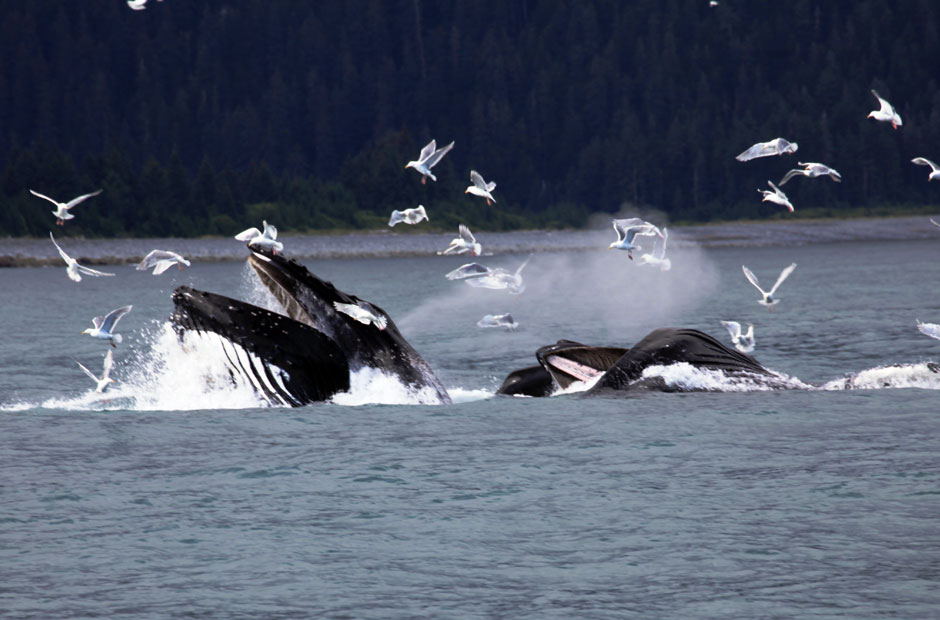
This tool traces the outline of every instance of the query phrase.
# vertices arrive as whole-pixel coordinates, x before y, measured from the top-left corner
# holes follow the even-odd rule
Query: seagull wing
[[[496,187],[496,183],[494,182],[490,182],[486,184],[486,189],[488,192],[492,192]]]
[[[654,256],[661,260],[665,258],[666,246],[668,238],[668,229],[664,227],[662,230],[662,242],[658,249],[654,246]]]
[[[477,171],[471,169],[470,175],[471,183],[476,187],[482,190],[486,191],[487,184],[482,177]]]
[[[57,249],[60,255],[67,265],[71,265],[73,261],[70,256],[66,254],[62,248],[58,245],[51,232],[50,233],[50,237],[52,241]]]
[[[265,221],[263,221],[264,231],[263,229],[262,236],[272,240],[276,240],[278,233],[277,228],[273,225],[269,224]]]
[[[888,101],[884,99],[873,89],[871,91],[874,96],[878,99],[880,105],[880,109],[879,111],[890,115],[894,115],[895,113],[894,107]]]
[[[108,350],[103,363],[103,372],[101,380],[105,380],[109,379],[113,366],[113,352],[110,350]]]
[[[466,264],[450,272],[445,275],[446,279],[450,280],[454,280],[486,276],[492,271],[487,267],[478,263],[469,263],[471,264]]]
[[[97,383],[100,379],[92,373],[89,369],[82,364],[76,360],[76,364],[84,371],[87,376]]]
[[[96,196],[104,190],[100,189],[97,191],[79,196],[66,203],[65,207],[67,210],[73,208],[73,207],[91,197]]]
[[[786,279],[793,272],[797,265],[796,263],[793,263],[783,269],[775,284],[769,292],[771,296]]]
[[[234,238],[241,241],[249,241],[262,234],[257,228],[253,227],[236,234]]]
[[[760,286],[757,278],[746,266],[742,265],[742,269],[745,275],[749,282],[763,294],[766,295],[766,294]]]
[[[931,218],[928,220],[934,225],[940,227],[940,223],[939,223]]]
[[[173,266],[175,261],[168,259],[157,261],[154,267],[153,275],[157,276],[163,273]]]
[[[911,160],[913,164],[931,166],[932,172],[936,172],[938,170],[938,166],[932,161],[928,159],[922,157],[918,157]]]
[[[475,238],[467,226],[463,224],[459,224],[459,236],[466,242],[472,245],[476,242]]]
[[[515,272],[515,276],[518,277],[522,274],[521,273],[530,261],[532,257],[531,258],[531,254],[517,269]]]
[[[405,220],[405,214],[401,211],[397,210],[393,210],[390,218],[388,224],[389,227],[393,227],[397,224]]]
[[[426,163],[426,160],[432,156],[436,149],[436,140],[432,139],[425,147],[423,147],[419,155],[418,162],[421,163]]]
[[[113,310],[105,316],[100,328],[104,331],[110,333],[114,328],[120,319],[126,314],[131,311],[133,306],[129,305],[124,307]]]
[[[146,270],[151,268],[163,261],[178,261],[182,259],[182,256],[176,253],[162,250],[153,250],[147,254],[137,266],[136,269],[140,271]]]
[[[49,197],[34,191],[30,189],[29,192],[36,196],[44,199],[50,202],[55,205],[58,209],[59,204],[58,202]]]
[[[742,162],[767,155],[766,150],[767,143],[756,143],[735,157],[735,159]]]
[[[940,339],[940,325],[931,323],[923,323],[918,320],[917,323],[918,330],[922,333],[933,338]]]
[[[736,343],[740,340],[741,336],[741,327],[739,322],[733,321],[721,321],[722,325],[727,329],[731,338],[734,343]]]
[[[445,155],[453,148],[454,142],[452,141],[451,143],[435,151],[426,158],[428,159],[424,162],[427,168],[430,168],[436,165],[441,159]],[[431,144],[435,144],[433,140]]]
[[[97,277],[106,276],[113,276],[116,274],[103,272],[97,270],[86,267],[76,263],[77,270],[84,274]]]
[[[795,176],[802,175],[804,174],[804,170],[798,169],[792,169],[780,180],[779,185],[781,186],[783,185]]]

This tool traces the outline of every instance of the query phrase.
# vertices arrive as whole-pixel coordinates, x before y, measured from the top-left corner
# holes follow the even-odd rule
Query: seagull
[[[757,189],[757,191],[763,195],[762,201],[769,201],[786,207],[790,212],[794,212],[794,208],[785,193],[784,193],[770,181],[767,181],[773,191]]]
[[[920,332],[928,336],[936,339],[940,339],[940,325],[933,323],[921,323],[918,318],[917,323],[917,327]]]
[[[116,274],[98,271],[78,264],[77,260],[72,258],[61,249],[50,231],[50,237],[60,255],[67,265],[67,272],[69,279],[75,282],[81,282],[81,274],[98,277],[103,276],[113,276]]]
[[[754,333],[754,328],[753,324],[748,323],[748,329],[746,333],[742,335],[741,327],[740,323],[733,321],[721,321],[722,325],[727,329],[731,337],[732,342],[737,350],[743,353],[749,353],[753,351],[755,346]]]
[[[913,164],[929,166],[931,167],[931,171],[928,176],[928,182],[936,180],[940,181],[940,168],[932,161],[922,157],[918,157],[911,160]]]
[[[136,268],[138,271],[142,271],[153,268],[153,276],[160,275],[175,264],[182,271],[184,266],[190,266],[191,262],[179,254],[171,251],[153,250],[144,257],[144,258]]]
[[[776,139],[760,143],[756,143],[743,152],[736,156],[735,160],[742,161],[748,161],[757,158],[778,155],[795,153],[798,149],[798,144],[795,142],[790,142],[784,138],[778,137]]]
[[[91,193],[79,196],[66,203],[60,203],[49,197],[30,189],[29,192],[36,196],[44,199],[56,205],[56,211],[51,212],[58,218],[56,224],[62,226],[65,220],[74,219],[74,216],[68,211],[87,199],[96,196],[104,190],[100,189]]]
[[[772,306],[778,303],[778,300],[774,299],[773,295],[777,289],[783,282],[793,271],[797,265],[795,262],[783,269],[776,282],[769,292],[765,292],[760,286],[756,277],[746,266],[742,265],[742,269],[749,282],[760,291],[763,297],[758,303],[772,309]]]
[[[718,0],[709,0],[709,7],[713,8],[718,6],[719,4]]]
[[[109,377],[113,366],[113,351],[109,349],[104,359],[102,376],[99,378],[92,373],[88,368],[76,360],[77,365],[96,383],[95,393],[104,393],[114,380]]]
[[[487,200],[487,205],[491,205],[496,202],[491,193],[496,188],[496,182],[491,182],[487,183],[477,171],[471,169],[470,176],[472,185],[466,187],[465,194],[470,193],[478,196],[483,197]]]
[[[512,330],[517,328],[518,324],[511,315],[510,313],[498,315],[487,314],[477,322],[477,326],[481,328],[488,328],[503,327]]]
[[[466,283],[470,286],[495,290],[507,290],[512,294],[518,295],[525,291],[525,286],[521,274],[523,270],[531,258],[529,257],[512,273],[502,268],[487,269],[486,272],[477,276],[464,276]]]
[[[460,254],[470,251],[471,256],[479,256],[482,250],[481,244],[476,241],[474,236],[466,225],[460,223],[459,228],[459,237],[453,239],[448,246],[443,252],[438,252],[441,254],[449,254],[453,253]]]
[[[492,270],[484,265],[477,263],[468,263],[450,272],[445,275],[446,279],[451,280],[457,280],[475,277],[479,277],[489,275]]]
[[[351,304],[334,301],[334,306],[336,310],[351,317],[355,320],[367,325],[372,324],[376,326],[379,330],[384,330],[387,325],[387,318],[378,312],[372,305],[365,301],[361,301]]]
[[[804,167],[804,169],[791,169],[783,178],[779,183],[780,187],[795,176],[802,175],[809,178],[815,178],[828,175],[834,182],[841,182],[841,175],[835,170],[821,163],[809,162],[808,163],[798,162],[798,165]]]
[[[247,241],[249,247],[255,246],[259,248],[270,250],[274,255],[283,250],[283,243],[276,241],[277,235],[277,230],[275,226],[269,224],[263,220],[263,233],[254,227],[244,230],[233,238],[242,241]]]
[[[127,0],[127,5],[133,10],[137,11],[146,9],[146,4],[147,0]]]
[[[655,235],[663,237],[663,235],[659,228],[654,225],[639,218],[630,218],[626,219],[617,219],[613,220],[613,227],[618,237],[617,241],[611,243],[607,249],[617,249],[626,250],[630,259],[633,260],[632,251],[642,249],[641,246],[634,244],[634,238],[638,235],[650,236]]]
[[[429,221],[425,209],[422,204],[416,208],[412,208],[401,211],[397,210],[393,210],[388,225],[392,227],[401,222],[413,225],[419,223],[422,219]]]
[[[432,139],[421,151],[418,160],[409,161],[404,168],[406,169],[410,167],[418,171],[422,176],[421,183],[426,184],[427,177],[436,182],[437,179],[430,169],[436,165],[441,159],[445,155],[455,146],[453,141],[446,146],[436,150],[436,141]]]
[[[866,118],[873,118],[878,121],[891,122],[892,126],[895,130],[903,124],[900,116],[897,112],[893,105],[884,99],[872,88],[871,92],[878,100],[880,105],[880,109],[871,111]]]
[[[931,224],[936,225],[934,226],[940,227],[940,223],[931,218],[929,220]]]
[[[93,328],[86,329],[82,333],[95,338],[108,340],[113,348],[121,343],[123,339],[121,334],[114,334],[112,331],[120,319],[126,314],[132,310],[132,306],[129,305],[124,307],[113,310],[104,317],[97,316],[92,319],[93,323]]]
[[[664,227],[662,230],[662,244],[654,243],[654,252],[641,255],[636,263],[639,265],[650,265],[659,266],[661,271],[667,271],[671,269],[671,260],[665,257],[665,251],[668,238],[668,230]]]

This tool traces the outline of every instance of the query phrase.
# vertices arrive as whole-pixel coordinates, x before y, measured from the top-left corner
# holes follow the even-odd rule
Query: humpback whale
[[[535,353],[540,365],[512,371],[496,393],[511,395],[543,396],[568,387],[576,381],[596,381],[588,392],[623,391],[642,387],[666,389],[662,385],[641,381],[644,370],[652,366],[664,366],[677,363],[686,363],[698,368],[717,370],[733,375],[756,376],[769,383],[777,384],[777,376],[749,356],[729,348],[704,332],[692,329],[674,328],[661,328],[653,331],[629,349],[605,346],[590,346],[568,340],[560,340],[555,344],[542,347]]]
[[[272,403],[296,406],[329,399],[335,394],[349,389],[350,374],[365,368],[376,369],[394,377],[427,400],[450,404],[450,396],[430,367],[402,336],[391,317],[377,304],[368,304],[376,315],[386,319],[385,329],[362,323],[336,308],[336,303],[357,305],[366,301],[337,289],[332,283],[322,280],[297,262],[261,249],[253,249],[248,261],[257,276],[283,307],[286,316],[217,294],[181,287],[173,293],[174,310],[170,320],[182,338],[187,331],[214,333],[223,341],[233,381],[244,379]]]

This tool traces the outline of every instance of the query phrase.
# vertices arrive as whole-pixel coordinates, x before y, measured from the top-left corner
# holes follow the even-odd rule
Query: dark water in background
[[[182,355],[160,327],[171,310],[169,294],[178,283],[263,302],[243,263],[203,263],[156,278],[116,265],[117,276],[70,283],[61,267],[1,269],[3,339],[0,381],[0,615],[13,618],[163,617],[742,618],[940,618],[940,384],[923,365],[940,359],[940,343],[917,332],[914,319],[940,323],[940,244],[937,239],[703,249],[694,243],[676,244],[672,271],[663,273],[631,264],[620,251],[536,252],[525,272],[527,290],[520,297],[449,282],[442,275],[465,261],[451,256],[304,260],[314,272],[387,309],[411,343],[438,371],[457,403],[450,406],[421,406],[375,377],[363,377],[341,402],[292,410],[261,408],[249,392],[207,387],[200,371],[213,360]],[[639,394],[616,398],[513,399],[489,397],[510,369],[534,363],[534,348],[563,337],[594,343],[628,345],[663,324],[697,327],[725,340],[720,319],[755,322],[758,360],[801,383],[818,385],[867,369],[859,385],[873,389],[760,391],[682,370],[668,376],[686,386],[745,391]],[[129,302],[136,307],[119,325],[127,340],[116,351],[115,385],[103,401],[73,359],[98,372],[105,345],[79,334],[93,316]],[[800,265],[779,291],[780,305],[769,314],[740,272],[746,263],[767,286],[793,260]],[[474,323],[485,314],[511,312],[521,326],[516,332],[477,329]],[[527,254],[498,254],[484,263],[514,269]]]

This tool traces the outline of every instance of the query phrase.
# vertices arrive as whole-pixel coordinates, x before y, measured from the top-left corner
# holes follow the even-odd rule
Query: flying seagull
[[[940,168],[932,161],[922,157],[918,157],[911,160],[913,164],[921,165],[930,166],[931,170],[928,176],[928,182],[936,180],[940,181]]]
[[[334,306],[336,310],[366,325],[373,324],[380,330],[384,330],[387,325],[387,318],[381,314],[370,304],[364,301],[360,301],[354,304],[342,303],[338,301],[334,301]]]
[[[104,393],[114,380],[109,377],[113,366],[113,354],[112,350],[108,350],[104,359],[102,376],[100,378],[96,376],[85,366],[76,360],[77,365],[96,383],[95,393]]]
[[[487,314],[477,322],[477,326],[481,328],[488,328],[503,327],[507,329],[513,330],[517,328],[518,324],[511,315],[510,313],[498,315]]]
[[[722,325],[726,328],[736,349],[743,353],[749,353],[753,351],[755,346],[754,331],[754,325],[749,323],[747,332],[742,334],[741,326],[739,322],[735,321],[721,321]]]
[[[794,212],[794,208],[785,193],[784,193],[770,181],[768,179],[768,183],[773,190],[774,191],[757,189],[757,191],[763,195],[762,201],[769,201],[786,207],[790,212]]]
[[[72,208],[89,198],[99,195],[103,190],[101,189],[91,193],[82,195],[75,198],[66,203],[61,203],[49,197],[30,189],[29,192],[34,195],[50,202],[56,206],[56,211],[51,212],[57,217],[57,225],[64,225],[65,220],[75,219],[73,215],[69,212]]]
[[[799,161],[797,165],[805,167],[802,169],[792,169],[780,180],[779,185],[782,186],[792,178],[801,175],[810,178],[816,178],[822,176],[829,176],[834,182],[841,182],[841,175],[835,170],[821,163],[809,162],[805,163]]]
[[[123,338],[121,334],[113,333],[113,330],[120,319],[126,314],[131,311],[133,306],[129,305],[124,307],[113,310],[104,317],[97,316],[92,319],[93,323],[93,328],[89,328],[81,332],[95,338],[108,340],[113,348],[122,342]]]
[[[866,118],[873,118],[878,121],[886,122],[890,122],[895,130],[903,124],[900,116],[897,112],[893,105],[884,99],[872,88],[871,92],[878,100],[880,105],[880,109],[871,111]]]
[[[668,230],[664,227],[662,230],[662,243],[654,241],[654,252],[641,255],[636,263],[639,265],[648,265],[658,266],[661,271],[667,271],[671,269],[671,260],[665,257],[666,244],[668,239]]]
[[[192,263],[179,254],[171,251],[155,250],[151,250],[136,267],[137,271],[142,271],[153,268],[153,276],[160,275],[174,265],[178,266],[179,270],[182,270],[184,265],[189,267]]]
[[[72,258],[61,249],[50,231],[50,237],[60,255],[67,265],[67,272],[69,279],[75,282],[81,282],[81,274],[98,277],[103,276],[113,276],[116,274],[98,271],[78,264],[77,260]]]
[[[470,175],[471,185],[466,188],[465,193],[470,193],[487,199],[487,205],[491,205],[496,202],[491,193],[496,188],[496,182],[491,182],[487,183],[477,171],[471,170]]]
[[[277,235],[277,230],[275,226],[269,224],[263,219],[263,232],[253,227],[245,230],[236,235],[235,239],[242,241],[248,241],[247,245],[270,250],[274,255],[283,250],[283,243],[276,241]]]
[[[406,209],[402,211],[397,210],[393,210],[388,225],[392,228],[397,224],[402,222],[413,225],[418,223],[423,220],[430,221],[422,204],[417,207]]]
[[[656,235],[663,238],[663,235],[659,228],[654,225],[639,218],[628,218],[626,219],[616,219],[612,221],[614,229],[618,238],[608,246],[608,249],[618,249],[627,251],[628,257],[632,260],[632,251],[638,251],[643,248],[633,242],[637,235],[649,236]]]
[[[920,332],[930,337],[940,340],[940,324],[930,323],[921,323],[918,318],[917,323],[917,327]]]
[[[761,292],[763,298],[757,302],[762,305],[767,306],[769,310],[779,302],[773,296],[776,290],[793,271],[797,265],[795,262],[783,269],[775,284],[769,291],[765,291],[761,288],[757,278],[746,266],[742,265],[742,269],[746,277],[751,284]]]
[[[781,137],[776,138],[776,139],[760,143],[756,143],[743,152],[736,156],[736,160],[744,162],[757,158],[778,155],[795,153],[798,149],[798,144],[795,142],[791,142]]]
[[[485,268],[485,272],[476,276],[472,275],[467,275],[462,277],[469,286],[497,290],[507,290],[512,294],[518,295],[525,291],[525,286],[521,274],[531,258],[530,256],[520,265],[514,273],[502,268]],[[468,265],[460,269],[471,267]]]
[[[461,254],[469,251],[472,256],[480,256],[482,249],[481,244],[476,241],[474,236],[466,225],[460,223],[459,228],[459,237],[453,239],[445,250],[440,254]]]
[[[426,184],[427,177],[436,182],[436,176],[431,172],[431,168],[435,166],[441,159],[445,155],[455,146],[453,141],[446,146],[439,149],[436,148],[436,141],[432,139],[421,151],[417,160],[409,161],[404,168],[413,168],[422,175],[421,183]]]

